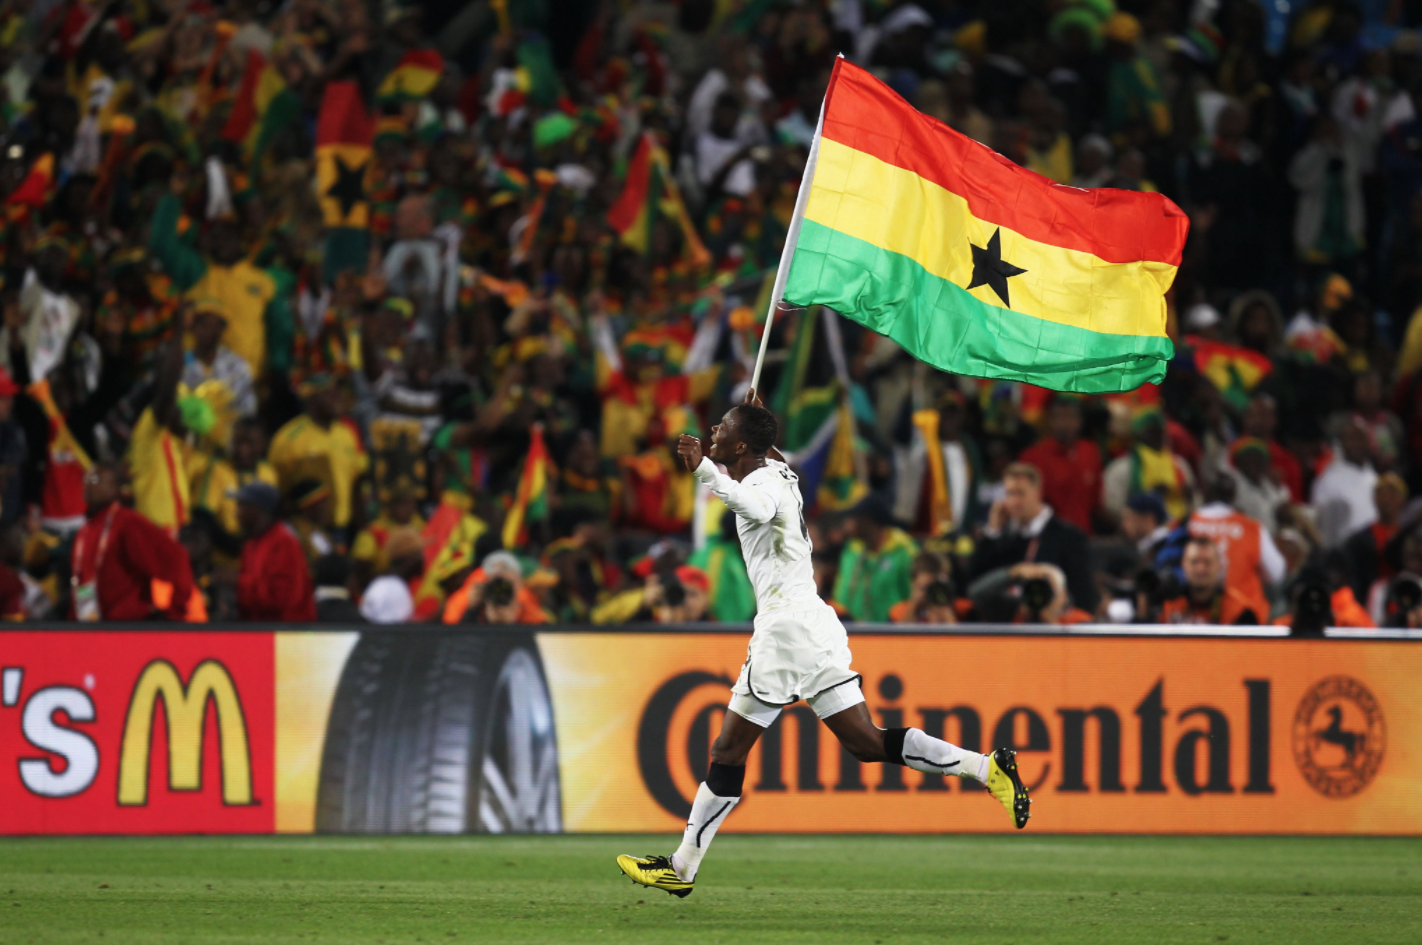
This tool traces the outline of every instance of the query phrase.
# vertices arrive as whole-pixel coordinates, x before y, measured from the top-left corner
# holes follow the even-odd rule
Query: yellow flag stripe
[[[931,274],[966,289],[973,276],[972,246],[984,247],[1000,229],[1002,260],[1027,271],[1007,280],[1011,310],[1019,313],[1085,330],[1122,335],[1165,336],[1165,294],[1175,278],[1176,267],[1156,261],[1109,263],[1092,254],[1042,243],[975,217],[962,197],[918,175],[830,139],[822,138],[805,218],[865,242],[913,260]],[[992,288],[984,285],[968,290],[976,298],[990,305],[1005,307]]]
[[[271,101],[287,87],[278,70],[269,63],[263,69],[259,76],[253,96],[253,100],[258,116],[262,115],[270,105]]]
[[[362,144],[327,144],[316,147],[317,196],[327,226],[338,227],[364,228],[369,226],[369,193],[365,194],[362,199],[351,207],[349,213],[344,213],[340,200],[328,194],[338,179],[337,158],[352,170],[365,166],[368,178],[372,147]]]

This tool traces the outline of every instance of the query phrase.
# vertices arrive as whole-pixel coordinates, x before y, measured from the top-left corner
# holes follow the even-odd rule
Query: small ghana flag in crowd
[[[534,424],[530,431],[530,445],[513,503],[505,518],[502,535],[504,549],[521,548],[529,542],[528,522],[547,520],[549,513],[549,487],[554,478],[550,458],[544,441],[542,424]]]
[[[1162,195],[1108,189],[1082,190],[1053,183],[917,111],[868,72],[839,59],[831,76],[801,225],[783,298],[796,305],[825,304],[899,343],[917,357],[947,372],[1028,382],[1055,390],[1097,393],[1122,391],[1162,379],[1174,349],[1166,333],[1165,294],[1175,277],[1189,225],[1182,211]]]
[[[444,68],[444,61],[439,52],[433,49],[413,49],[405,52],[397,64],[381,83],[377,90],[377,99],[382,102],[391,101],[397,102],[416,101],[427,96],[439,82]]]
[[[1273,371],[1273,365],[1269,358],[1251,349],[1201,338],[1187,338],[1186,342],[1193,347],[1197,371],[1212,382],[1229,404],[1237,409],[1243,409],[1256,386]]]
[[[324,91],[316,132],[317,194],[327,229],[325,276],[332,281],[336,274],[347,269],[363,270],[366,265],[369,243],[370,205],[366,182],[372,156],[374,133],[374,122],[355,80],[329,82]]]
[[[9,207],[37,209],[43,207],[53,194],[55,175],[54,171],[55,161],[53,153],[46,152],[41,154],[35,159],[25,177],[20,183],[4,200]]]
[[[644,132],[629,163],[623,191],[608,212],[608,221],[620,235],[622,243],[641,253],[645,253],[649,246],[652,225],[657,214],[673,218],[683,236],[683,256],[695,266],[710,265],[711,257],[698,235],[676,185],[665,150],[656,144],[651,134]]]
[[[221,133],[222,139],[242,145],[250,160],[259,157],[276,134],[300,116],[300,101],[288,87],[277,68],[254,49],[249,49],[241,83],[231,111]]]

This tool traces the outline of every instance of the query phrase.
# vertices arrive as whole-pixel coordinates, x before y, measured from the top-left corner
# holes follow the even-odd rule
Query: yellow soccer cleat
[[[625,854],[618,856],[616,861],[621,871],[635,883],[648,887],[662,889],[675,896],[682,898],[690,895],[693,890],[694,882],[680,879],[673,866],[669,857],[657,855],[638,858]]]
[[[1017,829],[1024,829],[1030,816],[1031,799],[1018,774],[1014,751],[999,748],[989,756],[989,774],[985,785],[990,793],[1012,814]]]

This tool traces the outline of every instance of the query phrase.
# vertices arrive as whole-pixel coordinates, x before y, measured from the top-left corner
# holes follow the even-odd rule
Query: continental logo
[[[1295,762],[1307,783],[1322,795],[1332,798],[1348,798],[1363,790],[1377,775],[1385,753],[1386,732],[1383,714],[1372,692],[1359,681],[1348,676],[1336,675],[1323,679],[1308,690],[1297,707],[1292,724],[1292,745]]]
[[[991,717],[969,702],[953,705],[913,704],[899,675],[889,672],[878,679],[873,717],[882,728],[912,726],[975,751],[1005,746],[1017,750],[1024,778],[1034,792],[1213,795],[1272,795],[1276,791],[1271,772],[1271,680],[1242,678],[1230,704],[1171,704],[1164,677],[1127,704],[1015,705]],[[706,671],[687,671],[667,679],[647,700],[637,730],[637,754],[641,775],[651,797],[667,812],[682,818],[691,810],[690,786],[706,777],[710,744],[719,732],[731,679]],[[974,781],[917,772],[893,765],[863,765],[842,750],[822,765],[821,752],[835,749],[821,737],[819,721],[803,703],[788,707],[760,739],[758,782],[746,785],[756,792],[937,792],[982,790]],[[1122,750],[1128,739],[1134,742],[1134,764],[1125,764]]]
[[[216,714],[221,767],[222,802],[230,807],[257,804],[253,797],[251,759],[245,718],[235,684],[225,666],[214,660],[205,660],[195,668],[186,686],[172,663],[159,658],[145,666],[133,690],[123,730],[118,775],[118,804],[122,806],[144,806],[148,803],[150,762],[154,716],[160,701],[164,709],[167,735],[169,789],[173,791],[202,791],[202,774],[207,712],[210,703]]]

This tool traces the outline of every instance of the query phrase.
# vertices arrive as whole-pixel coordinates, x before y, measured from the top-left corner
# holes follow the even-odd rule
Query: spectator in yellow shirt
[[[204,256],[181,239],[178,230],[183,208],[177,195],[186,183],[180,175],[175,175],[173,186],[176,193],[163,195],[155,208],[149,232],[148,250],[160,261],[166,274],[189,297],[215,300],[228,322],[221,342],[248,363],[254,380],[262,378],[268,365],[279,370],[289,368],[294,341],[294,324],[289,307],[272,274],[248,261],[240,227],[234,219],[221,218],[211,222],[208,237],[210,256]]]
[[[235,536],[240,534],[236,511],[236,501],[231,495],[251,481],[258,480],[275,486],[279,483],[276,471],[263,457],[266,450],[266,438],[259,420],[253,417],[246,417],[237,421],[233,428],[230,458],[218,454],[195,452],[189,466],[192,506],[210,509],[227,534]]]
[[[273,438],[268,458],[278,476],[282,491],[286,492],[303,479],[315,478],[330,486],[332,500],[332,525],[339,530],[350,526],[355,483],[368,467],[368,457],[352,424],[339,415],[343,394],[332,375],[318,373],[303,383],[300,392],[304,401],[304,412],[281,428]]]
[[[416,489],[406,483],[399,483],[392,489],[390,497],[378,517],[358,534],[350,552],[355,565],[358,582],[363,586],[376,576],[385,573],[391,564],[387,541],[397,529],[406,528],[423,533],[426,523],[418,513]]]
[[[188,314],[185,308],[178,313],[178,330],[160,351],[156,371],[153,401],[142,412],[133,430],[128,453],[128,462],[136,510],[174,537],[190,517],[190,488],[183,438],[186,418],[196,426],[213,419],[209,407],[192,397],[180,404],[178,387],[183,363],[182,337]]]

